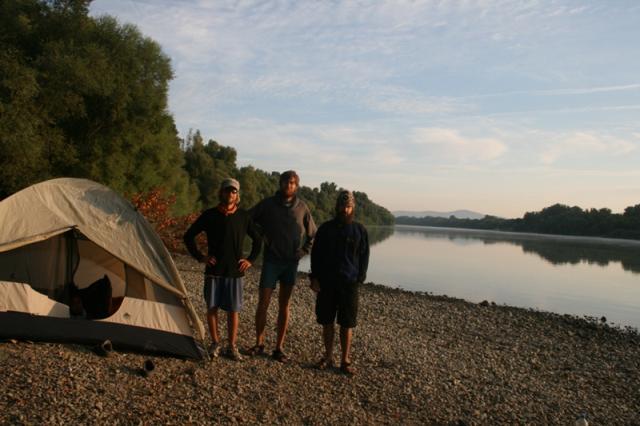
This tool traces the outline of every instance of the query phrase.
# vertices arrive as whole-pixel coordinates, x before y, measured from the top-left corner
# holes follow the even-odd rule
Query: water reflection
[[[368,227],[372,249],[367,281],[389,286],[461,298],[478,303],[484,300],[493,301],[497,303],[581,316],[606,317],[610,322],[640,328],[640,282],[637,275],[640,271],[640,241],[614,240],[486,231],[404,226],[388,227],[372,227]],[[299,271],[309,271],[309,256],[304,256],[299,267]]]
[[[404,226],[400,225],[395,227],[395,231],[400,235],[420,236],[427,239],[445,239],[459,246],[481,243],[486,245],[501,244],[508,244],[521,247],[524,253],[534,254],[554,265],[587,263],[602,266],[608,266],[610,262],[620,262],[624,270],[629,271],[635,274],[640,274],[640,241],[604,239],[581,237],[550,236],[546,235],[473,230],[465,230],[446,228]],[[384,238],[388,238],[390,234]]]
[[[389,226],[368,226],[367,229],[369,240],[370,246],[377,244],[389,238],[394,232],[394,228]]]

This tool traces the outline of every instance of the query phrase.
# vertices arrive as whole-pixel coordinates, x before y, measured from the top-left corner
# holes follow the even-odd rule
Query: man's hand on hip
[[[311,290],[317,293],[320,291],[320,284],[318,279],[316,278],[310,278],[310,286]]]
[[[240,272],[244,272],[249,269],[252,265],[252,263],[245,259],[240,259],[238,262],[238,268]]]

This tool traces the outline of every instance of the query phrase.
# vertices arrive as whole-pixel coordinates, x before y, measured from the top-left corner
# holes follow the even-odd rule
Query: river
[[[605,317],[610,324],[640,328],[640,241],[546,235],[398,225],[394,227],[369,227],[371,243],[371,257],[367,281],[408,290],[460,298],[473,302],[486,301],[565,314],[598,318]],[[308,257],[301,262],[300,271],[310,270]]]

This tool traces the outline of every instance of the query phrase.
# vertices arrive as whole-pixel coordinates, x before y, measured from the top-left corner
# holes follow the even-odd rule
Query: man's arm
[[[254,262],[260,253],[262,245],[262,236],[253,220],[249,217],[247,232],[252,241],[251,251],[247,259],[249,262],[254,263]]]
[[[314,243],[314,239],[316,236],[317,227],[309,210],[307,206],[303,221],[305,233],[305,240],[303,246],[301,247],[302,255],[300,258],[307,254],[311,253],[312,247]]]
[[[360,225],[362,235],[361,236],[360,259],[358,278],[358,282],[362,283],[365,281],[367,273],[369,261],[370,251],[368,236],[368,233],[366,229],[363,225]]]
[[[199,233],[204,231],[204,223],[205,225],[204,212],[196,220],[188,229],[184,235],[183,240],[186,247],[191,256],[199,262],[205,262],[205,256],[198,250],[195,238]]]
[[[325,228],[321,227],[315,236],[314,244],[311,250],[310,263],[311,270],[310,273],[310,277],[317,277],[321,269],[322,257],[322,251],[324,247],[324,229]]]
[[[318,231],[315,236],[315,240],[311,250],[311,261],[310,259],[311,270],[309,274],[310,284],[311,289],[315,292],[320,291],[320,285],[318,275],[321,269],[321,261],[322,253],[324,242],[323,236],[322,236],[324,229],[321,227]]]

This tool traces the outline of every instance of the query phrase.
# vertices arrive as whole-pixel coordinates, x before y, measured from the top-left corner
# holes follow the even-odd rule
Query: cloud
[[[540,152],[539,157],[540,161],[544,164],[550,165],[564,159],[572,159],[597,156],[601,157],[621,157],[636,151],[638,148],[637,144],[621,138],[613,136],[600,134],[593,132],[584,132],[579,131],[558,135],[551,138],[552,142],[548,145]]]
[[[122,20],[136,22],[143,32],[159,42],[172,58],[177,78],[172,84],[170,106],[181,129],[195,121],[194,114],[208,118],[223,110],[228,113],[240,110],[255,97],[315,102],[328,109],[356,111],[360,113],[418,116],[467,113],[481,109],[469,101],[474,97],[450,95],[440,89],[441,72],[458,72],[469,67],[480,70],[466,77],[481,80],[484,74],[494,72],[500,64],[509,64],[507,70],[512,73],[535,72],[552,73],[557,67],[541,68],[537,49],[556,35],[567,31],[567,20],[578,13],[588,21],[595,11],[579,2],[523,3],[502,1],[460,2],[411,2],[399,4],[392,0],[369,3],[343,2],[283,2],[184,1],[148,1],[96,0],[91,7],[97,12],[118,11]],[[573,89],[514,91],[480,96],[556,95],[638,90],[640,83]],[[511,49],[515,46],[526,46],[522,55]],[[269,118],[270,111],[263,111],[261,118]],[[539,31],[542,20],[544,32]]]
[[[398,164],[404,158],[394,145],[385,140],[378,130],[367,125],[358,126],[285,124],[256,119],[237,124],[230,124],[220,127],[218,136],[224,143],[235,147],[240,153],[241,160],[258,165],[253,161],[259,159],[259,164],[265,164],[266,168],[274,167],[266,165],[279,163],[283,159],[294,159],[299,164],[305,164],[309,169],[350,167],[356,164],[367,164],[374,168],[389,164]]]
[[[424,96],[418,92],[396,87],[380,87],[377,89],[372,89],[369,94],[364,96],[364,104],[375,111],[405,115],[421,115],[439,113],[446,113],[470,111],[474,108],[471,104],[449,97]]]
[[[553,89],[547,90],[520,90],[472,95],[461,97],[469,99],[496,97],[506,97],[518,95],[543,96],[581,95],[588,94],[612,92],[619,92],[640,90],[640,84],[634,83],[635,84],[590,87],[576,88]]]
[[[182,135],[190,128],[200,129],[205,136],[238,149],[238,162],[270,171],[297,168],[305,174],[372,193],[387,184],[397,192],[394,178],[412,183],[418,192],[437,177],[437,191],[454,182],[476,182],[479,175],[500,176],[485,188],[499,188],[507,174],[519,176],[524,169],[533,189],[541,179],[561,168],[574,176],[610,171],[615,174],[635,169],[640,152],[640,130],[636,119],[639,63],[634,42],[640,34],[634,20],[639,9],[624,3],[605,6],[579,0],[516,2],[505,0],[451,1],[299,2],[292,0],[273,1],[195,0],[94,0],[91,13],[109,13],[138,26],[143,34],[157,41],[172,60],[176,78],[170,84],[169,108]]]
[[[438,128],[418,128],[413,131],[412,139],[412,143],[415,147],[419,147],[427,151],[428,155],[436,155],[444,159],[462,162],[487,161],[495,160],[504,155],[507,151],[507,147],[505,143],[495,138],[487,137],[464,137],[456,129]]]

